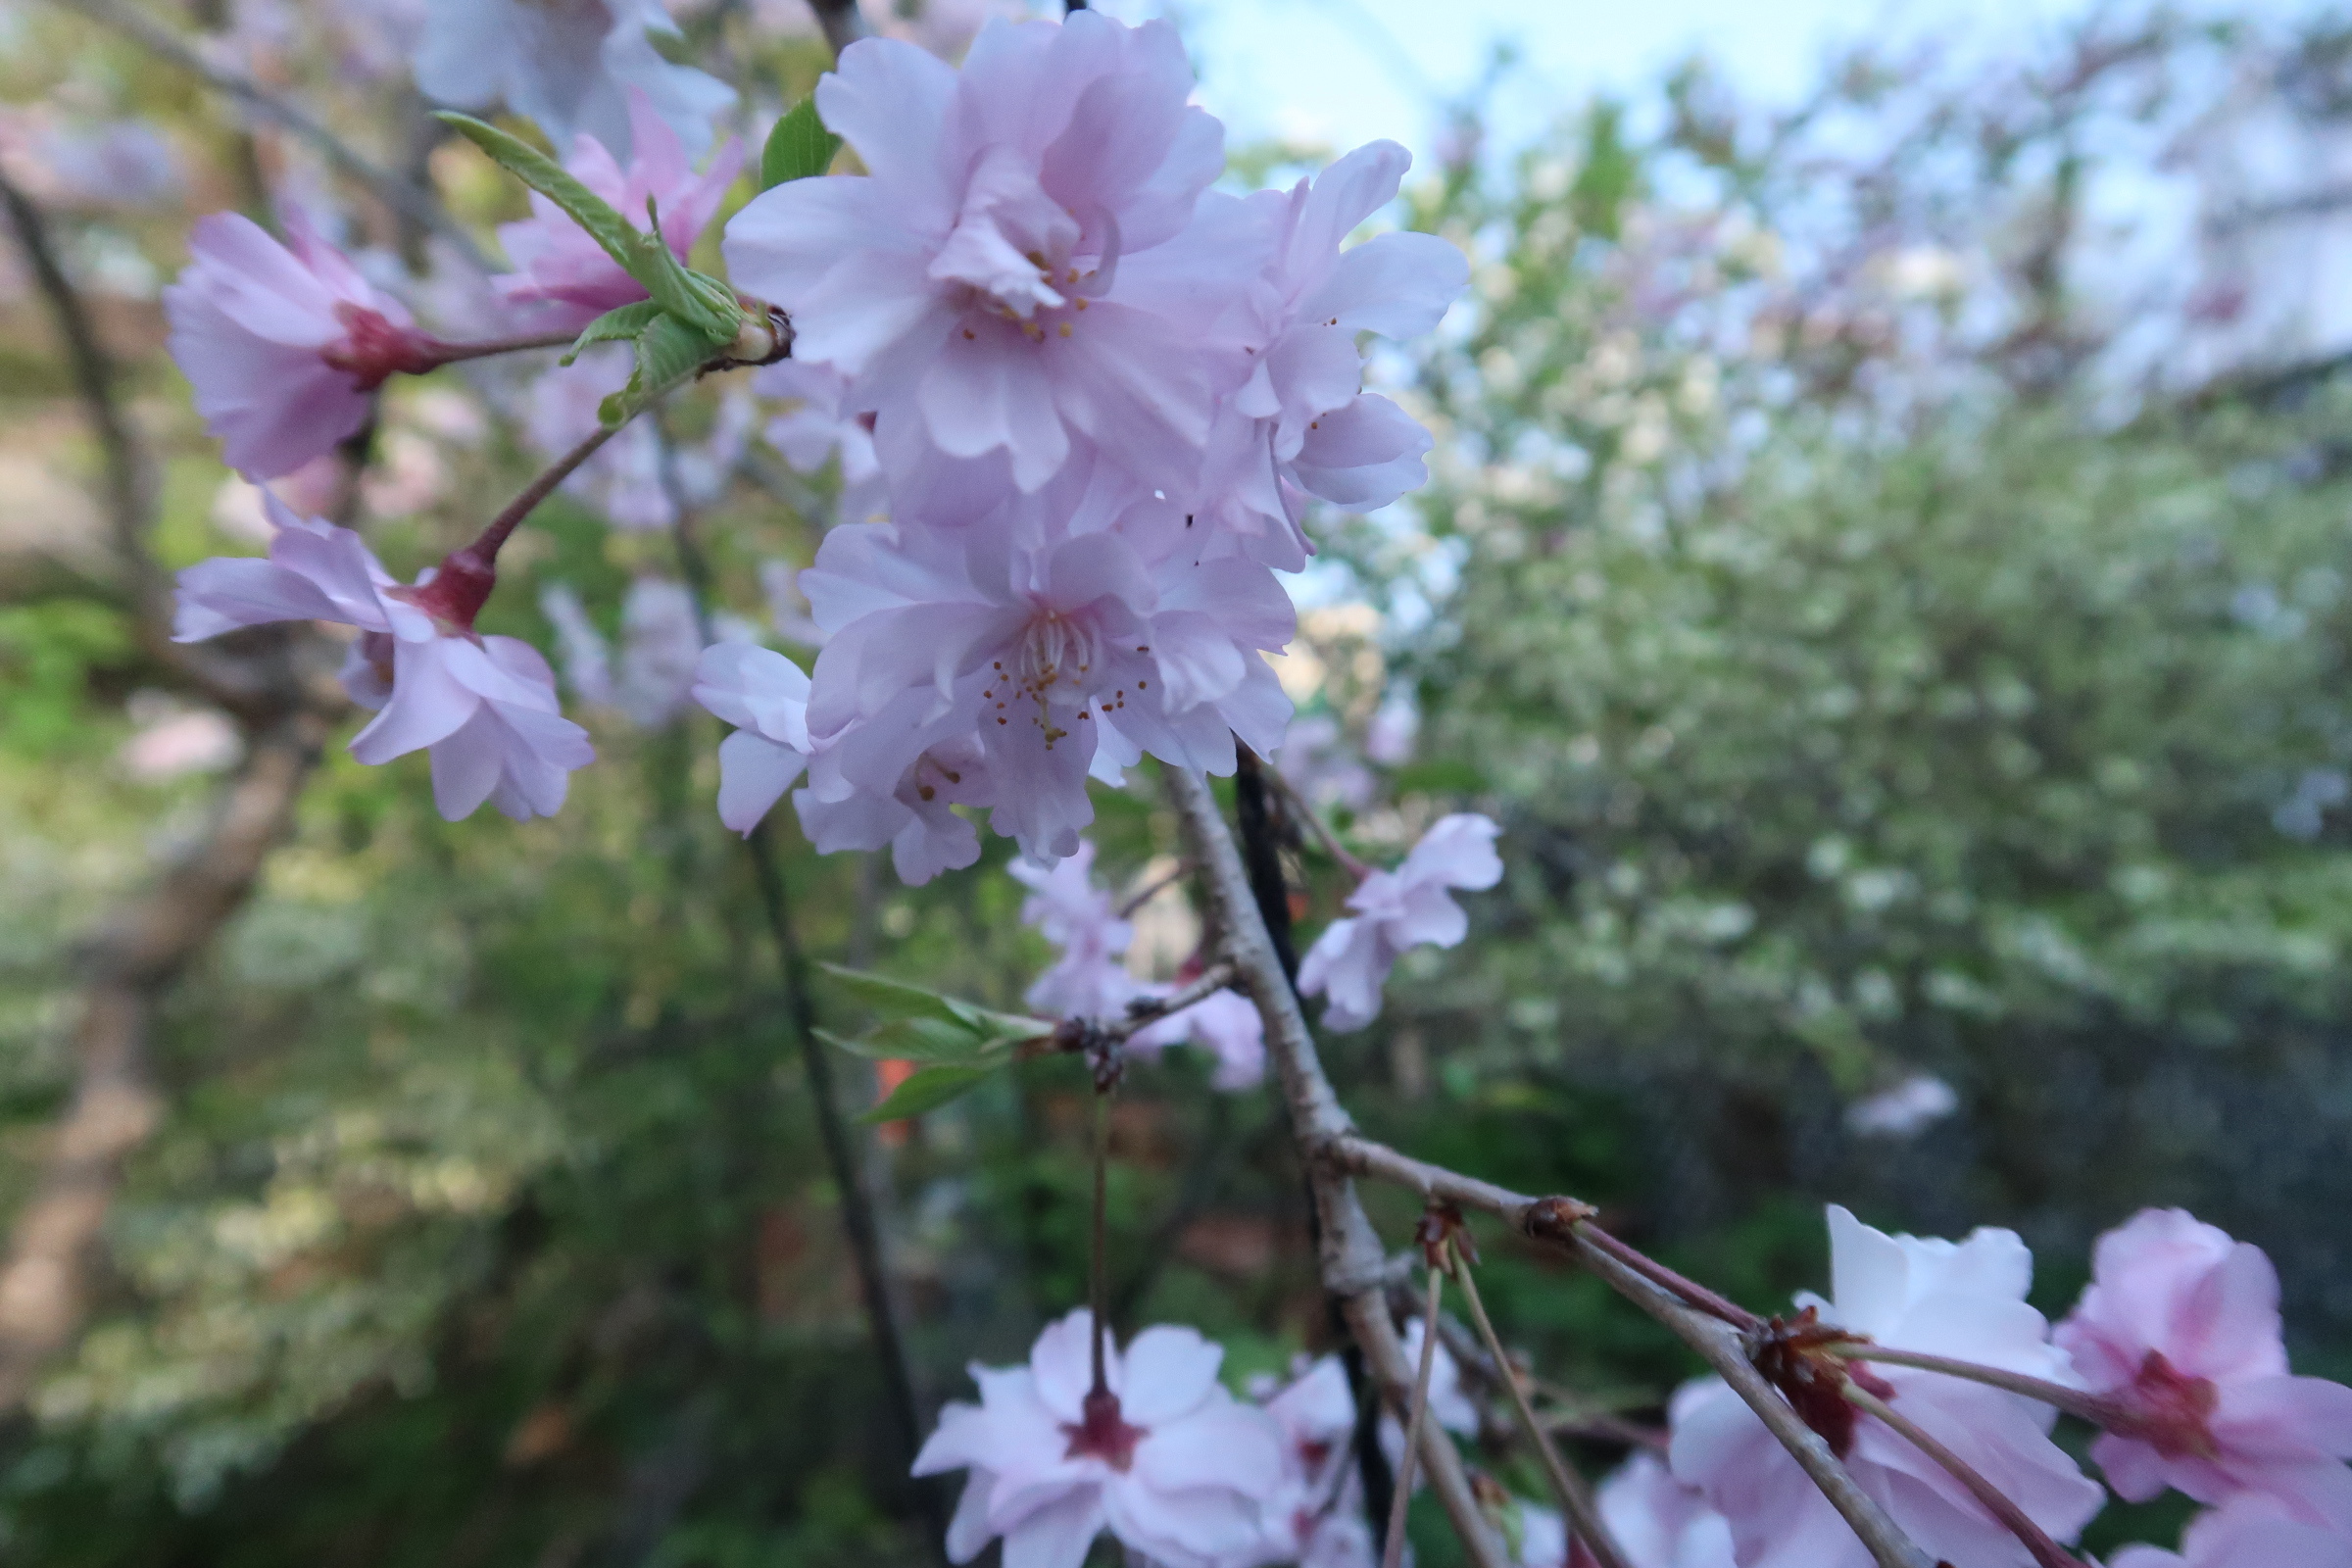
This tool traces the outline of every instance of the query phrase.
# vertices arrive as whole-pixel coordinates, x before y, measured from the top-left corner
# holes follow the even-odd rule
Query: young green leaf
[[[609,427],[617,427],[674,386],[692,377],[728,346],[729,339],[714,339],[667,313],[656,317],[636,338],[636,363],[630,378],[621,390],[606,398],[600,406],[600,420]]]
[[[687,269],[663,242],[646,241],[642,268],[631,268],[631,274],[646,287],[653,300],[689,324],[723,342],[731,342],[742,324],[742,313],[731,290],[717,280]],[[648,223],[655,234],[660,232],[658,209],[649,195],[647,206]]]
[[[621,267],[637,277],[646,247],[646,236],[633,229],[617,212],[556,162],[513,134],[467,115],[445,110],[434,117],[470,139],[497,163],[564,211]],[[665,256],[668,249],[656,243]]]
[[[1048,1020],[997,1012],[890,978],[824,962],[821,966],[850,993],[886,1019],[924,1017],[966,1030],[991,1045],[1046,1037],[1056,1027]]]
[[[858,1120],[869,1124],[905,1119],[923,1114],[961,1097],[993,1074],[1003,1063],[990,1066],[948,1064],[926,1066],[908,1077],[881,1103],[860,1114]]]
[[[820,1036],[839,1049],[871,1059],[904,1059],[926,1063],[984,1064],[1000,1054],[1004,1042],[979,1035],[961,1027],[926,1017],[886,1022],[862,1037],[851,1038],[820,1031]]]
[[[618,307],[597,318],[585,327],[560,363],[570,366],[583,350],[599,342],[635,340],[664,312],[658,302],[647,300]]]
[[[812,98],[804,98],[781,118],[771,130],[762,151],[759,172],[762,190],[790,181],[826,173],[843,141],[823,126]]]

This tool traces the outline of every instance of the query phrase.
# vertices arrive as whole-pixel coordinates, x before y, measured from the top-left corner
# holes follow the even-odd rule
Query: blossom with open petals
[[[1890,1348],[1952,1357],[2057,1382],[2069,1378],[2065,1354],[2049,1343],[2043,1318],[2027,1301],[2032,1256],[2014,1232],[1982,1228],[1962,1242],[1885,1235],[1834,1206],[1829,1211],[1835,1298],[1797,1298],[1829,1324]],[[1721,1381],[1707,1380],[1684,1387],[1672,1403],[1671,1465],[1676,1478],[1699,1490],[1729,1522],[1739,1568],[1871,1568],[1871,1553],[1747,1405]],[[1872,1364],[1891,1405],[1959,1455],[2056,1540],[2070,1540],[2100,1507],[2104,1494],[2047,1436],[2056,1416],[2050,1405],[1979,1383],[1886,1363]],[[1830,1438],[1855,1480],[1930,1556],[1976,1568],[2032,1568],[2028,1550],[1940,1466],[1873,1416],[1859,1415]]]
[[[697,174],[677,132],[660,118],[643,89],[631,88],[625,96],[634,148],[625,169],[608,146],[587,130],[575,135],[565,169],[640,231],[648,225],[648,198],[657,203],[662,238],[681,260],[688,255],[742,168],[745,148],[731,136]],[[513,305],[541,307],[543,323],[552,331],[581,327],[608,311],[648,298],[646,289],[569,216],[544,195],[531,192],[532,218],[499,226],[500,241],[515,270],[491,279],[501,296]]]
[[[436,617],[389,575],[355,532],[291,513],[265,488],[263,498],[275,529],[267,559],[219,557],[180,572],[174,640],[196,641],[240,627],[288,620],[322,620],[360,628],[340,677],[351,699],[378,713],[350,743],[351,754],[363,763],[377,764],[418,749],[429,749],[436,806],[450,821],[467,816],[487,799],[513,819],[554,814],[565,798],[569,771],[594,760],[586,732],[560,714],[552,669],[535,650],[512,637],[483,636]]]
[[[1736,1559],[1729,1523],[1708,1505],[1702,1493],[1676,1480],[1665,1461],[1648,1452],[1637,1452],[1595,1489],[1595,1499],[1601,1518],[1632,1568],[1735,1568]]]
[[[1241,344],[1216,330],[1256,274],[1263,245],[1192,228],[1197,199],[1223,170],[1221,126],[1187,102],[1195,81],[1176,32],[1163,22],[1133,27],[1088,10],[1059,23],[989,24],[957,71],[909,44],[877,37],[853,44],[815,90],[819,115],[858,154],[869,173],[794,180],[765,191],[729,221],[725,250],[733,281],[792,314],[798,359],[831,364],[851,379],[856,410],[878,414],[876,437],[905,501],[925,462],[960,465],[951,488],[963,496],[1002,482],[1031,492],[1054,476],[1082,445],[1105,455],[1170,495],[1192,488],[1221,384],[1234,377]]]
[[[344,256],[318,236],[298,215],[288,219],[288,243],[282,245],[244,216],[220,212],[199,220],[190,233],[191,264],[162,295],[172,327],[170,352],[194,388],[196,410],[222,444],[225,463],[257,479],[281,476],[331,451],[368,422],[375,389],[393,372],[430,368],[430,340],[416,331],[405,308],[370,285]]]
[[[2201,1514],[2186,1527],[2179,1553],[2148,1545],[2126,1546],[2111,1559],[2108,1568],[2352,1568],[2352,1537],[2315,1525],[2295,1515],[2278,1499],[2255,1494],[2241,1494],[2224,1505]]]
[[[1127,1003],[1146,994],[1121,961],[1134,934],[1132,924],[1118,917],[1112,896],[1091,876],[1097,847],[1082,839],[1073,853],[1049,866],[1016,858],[1006,869],[1032,891],[1022,905],[1021,917],[1061,951],[1023,996],[1028,1005],[1051,1016],[1109,1021],[1125,1016]]]
[[[1468,934],[1467,914],[1449,898],[1449,889],[1481,890],[1498,883],[1503,868],[1493,845],[1500,830],[1489,817],[1459,812],[1437,820],[1394,872],[1373,871],[1346,902],[1351,913],[1328,926],[1303,958],[1298,989],[1305,995],[1328,994],[1323,1023],[1336,1031],[1361,1028],[1378,1016],[1387,975],[1402,952],[1415,945],[1455,946]]]
[[[965,1468],[968,1478],[946,1543],[953,1562],[968,1562],[993,1539],[1004,1537],[1005,1563],[1021,1568],[1080,1568],[1095,1538],[1106,1528],[1134,1552],[1168,1568],[1215,1568],[1250,1557],[1263,1539],[1265,1509],[1278,1494],[1283,1471],[1281,1431],[1262,1409],[1234,1399],[1216,1380],[1223,1350],[1189,1328],[1157,1326],[1138,1335],[1125,1349],[1105,1348],[1106,1396],[1090,1396],[1092,1318],[1080,1308],[1043,1331],[1026,1364],[1007,1368],[970,1367],[983,1402],[948,1404],[912,1466],[918,1477]]]
[[[654,47],[649,33],[677,31],[662,0],[426,0],[425,21],[413,62],[418,88],[434,99],[464,109],[487,109],[500,104],[537,123],[560,148],[584,131],[624,157],[632,150],[628,89],[642,91],[656,114],[697,154],[710,143],[712,118],[734,101],[735,91],[704,72],[668,61]]]
[[[2300,1517],[2352,1536],[2352,1389],[2322,1379],[2291,1376],[2281,1336],[2278,1276],[2266,1253],[2180,1210],[2148,1210],[2099,1239],[2092,1282],[2055,1336],[2087,1388],[2121,1409],[2090,1450],[2118,1494],[2138,1502],[2173,1487],[2206,1503],[2220,1503],[2240,1491],[2273,1494]]]

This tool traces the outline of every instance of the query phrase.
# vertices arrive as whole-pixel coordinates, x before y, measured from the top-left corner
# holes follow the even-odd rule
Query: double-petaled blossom
[[[1264,1539],[1265,1510],[1278,1496],[1284,1465],[1281,1431],[1263,1409],[1234,1399],[1216,1379],[1223,1350],[1188,1328],[1157,1326],[1139,1334],[1124,1350],[1105,1347],[1103,1395],[1091,1394],[1092,1316],[1082,1308],[1044,1330],[1026,1364],[1008,1368],[970,1367],[982,1403],[950,1403],[912,1467],[919,1477],[964,1468],[969,1475],[946,1544],[953,1562],[968,1562],[994,1538],[1004,1538],[1004,1561],[1019,1568],[1079,1568],[1094,1539],[1107,1528],[1127,1548],[1166,1568],[1216,1568],[1250,1559]]]
[[[281,476],[333,450],[368,422],[375,389],[392,373],[431,368],[435,344],[416,330],[405,308],[370,285],[346,257],[317,235],[297,214],[288,218],[288,244],[281,245],[249,219],[233,214],[213,214],[195,223],[190,240],[191,264],[164,293],[172,357],[193,387],[196,410],[223,445],[226,464],[259,479]]]
[[[992,825],[1040,861],[1071,855],[1094,812],[1084,787],[1092,766],[1133,764],[1147,752],[1176,765],[1230,773],[1236,734],[1259,751],[1277,746],[1290,706],[1260,653],[1284,646],[1296,625],[1293,606],[1270,570],[1245,559],[1196,553],[1214,546],[1149,499],[1089,532],[1060,521],[1011,516],[969,528],[928,529],[903,524],[843,526],[830,533],[801,583],[828,639],[816,662],[809,724],[821,747],[864,730],[859,746],[841,754],[848,785],[886,794],[918,753],[946,738],[975,739],[986,757],[995,794]]]
[[[1798,1297],[1825,1324],[1886,1347],[1960,1359],[2056,1382],[2070,1378],[2065,1354],[2049,1343],[2044,1320],[2026,1300],[2033,1260],[2018,1236],[2006,1230],[1979,1229],[1963,1243],[1882,1234],[1836,1206],[1829,1210],[1835,1298]],[[1742,1399],[1718,1380],[1686,1386],[1673,1400],[1671,1461],[1675,1477],[1698,1489],[1730,1524],[1739,1568],[1870,1568],[1872,1554]],[[2055,1540],[2070,1540],[2100,1507],[2104,1494],[2047,1436],[2056,1414],[2049,1405],[1980,1383],[1889,1364],[1871,1363],[1882,1397],[1959,1456]],[[1889,1427],[1838,1401],[1817,1421],[1856,1481],[1930,1556],[1975,1568],[2032,1568],[2028,1549],[1944,1469]]]
[[[1221,403],[1197,509],[1250,539],[1252,552],[1283,569],[1298,569],[1310,550],[1302,525],[1305,500],[1319,499],[1353,512],[1384,506],[1424,482],[1431,436],[1390,399],[1364,392],[1359,333],[1405,339],[1432,330],[1468,280],[1467,261],[1455,246],[1431,234],[1388,233],[1343,251],[1342,241],[1395,197],[1410,155],[1391,141],[1360,148],[1287,192],[1266,191],[1246,199],[1275,243],[1244,312],[1247,380]]]
[[[1378,1016],[1386,978],[1399,956],[1414,945],[1453,947],[1467,935],[1467,915],[1449,896],[1449,889],[1482,890],[1499,882],[1503,866],[1493,846],[1500,828],[1483,815],[1457,812],[1436,821],[1394,872],[1372,871],[1346,903],[1351,913],[1327,927],[1305,956],[1299,971],[1299,991],[1328,996],[1323,1024],[1338,1031],[1361,1028]]]
[[[649,33],[677,31],[662,0],[426,0],[425,20],[413,61],[417,86],[433,99],[465,109],[486,109],[499,104],[537,123],[560,148],[584,131],[620,156],[632,151],[629,90],[643,93],[653,111],[697,154],[710,143],[710,120],[735,100],[734,90],[703,72],[667,61],[654,46]]]
[[[840,761],[858,753],[865,737],[852,734],[843,745],[819,752],[810,766],[810,785],[795,793],[794,804],[804,831],[819,853],[890,848],[895,871],[907,886],[921,885],[946,870],[958,870],[977,862],[980,851],[977,829],[953,808],[989,808],[995,798],[987,759],[975,737],[950,735],[928,743],[885,792],[852,786],[840,771]]]
[[[2128,1500],[2147,1500],[2171,1486],[2205,1503],[2220,1503],[2241,1491],[2268,1494],[2303,1519],[2352,1535],[2352,1390],[2322,1379],[2291,1376],[2282,1340],[2277,1273],[2264,1251],[2177,1210],[2146,1210],[2096,1243],[2092,1283],[2055,1335],[2087,1389],[2116,1410],[2090,1451],[2114,1489]]]
[[[919,492],[969,496],[998,485],[1033,491],[1057,474],[1080,446],[1102,453],[1166,495],[1190,493],[1222,384],[1237,378],[1241,343],[1219,327],[1260,268],[1265,238],[1194,221],[1198,197],[1223,170],[1221,126],[1187,102],[1194,80],[1176,32],[1163,23],[1131,27],[1084,10],[1057,24],[989,24],[957,71],[909,44],[879,38],[855,43],[815,90],[819,114],[857,152],[870,173],[793,180],[763,193],[729,221],[725,251],[733,281],[794,317],[797,359],[830,364],[851,379],[853,409],[877,414],[876,437],[903,512]]]
[[[416,592],[434,579],[428,571],[413,589],[396,583],[354,532],[291,514],[265,489],[264,499],[275,530],[267,559],[223,558],[206,561],[180,573],[174,639],[196,641],[241,627],[287,620],[321,620],[360,629],[340,678],[349,696],[377,714],[351,742],[351,755],[364,763],[380,763],[421,748],[429,750],[436,805],[446,819],[463,819],[487,800],[516,820],[555,813],[565,797],[568,772],[594,759],[586,733],[559,712],[553,674],[537,651],[512,637],[480,636],[434,613]]]
[[[761,368],[754,374],[753,388],[762,396],[779,400],[782,406],[764,427],[766,439],[798,473],[815,473],[838,451],[841,486],[834,520],[841,522],[886,521],[890,511],[889,496],[867,418],[848,411],[848,383],[837,369],[825,365],[788,360]]]
[[[2111,1559],[2108,1568],[2352,1568],[2352,1537],[2314,1525],[2277,1499],[2255,1494],[2241,1494],[2224,1505],[2199,1515],[2184,1531],[2179,1553],[2148,1545],[2126,1546]]]
[[[681,260],[687,256],[743,166],[744,150],[740,140],[730,137],[697,174],[679,134],[659,117],[644,90],[632,87],[625,96],[634,148],[625,169],[604,142],[586,130],[575,136],[565,168],[627,222],[645,231],[650,198],[659,214],[662,237]],[[499,226],[500,241],[516,271],[491,279],[501,296],[513,305],[538,307],[537,321],[551,330],[576,329],[611,310],[646,299],[647,291],[593,237],[550,199],[533,191],[531,219]]]
[[[702,651],[691,692],[694,701],[736,729],[720,744],[719,814],[723,824],[747,837],[806,767],[811,748],[806,718],[809,686],[808,675],[784,656],[748,642],[723,642]]]

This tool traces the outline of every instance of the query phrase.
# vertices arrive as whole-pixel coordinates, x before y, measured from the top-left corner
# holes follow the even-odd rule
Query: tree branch
[[[815,14],[824,37],[837,59],[849,45],[871,34],[856,0],[809,0],[810,7]]]

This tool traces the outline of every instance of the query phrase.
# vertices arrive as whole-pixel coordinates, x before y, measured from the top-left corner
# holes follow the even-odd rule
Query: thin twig
[[[1179,860],[1177,864],[1160,876],[1151,880],[1121,904],[1117,911],[1118,918],[1127,919],[1166,889],[1192,874],[1194,868],[1189,861]]]
[[[1824,1351],[1844,1359],[1863,1360],[1927,1370],[1990,1386],[2041,1401],[2112,1431],[2129,1423],[2129,1415],[2109,1399],[2049,1381],[1994,1367],[1919,1352],[1891,1348],[1867,1342],[1834,1342],[1823,1347]]]
[[[1956,1453],[1885,1401],[1849,1380],[1842,1387],[1845,1397],[1863,1411],[1880,1420],[1923,1451],[1955,1478],[2026,1546],[2039,1568],[2084,1568],[2079,1560],[2059,1546],[2024,1510]]]
[[[827,43],[837,58],[851,44],[871,34],[856,0],[809,0]]]
[[[1296,816],[1305,823],[1327,854],[1360,881],[1377,869],[1352,854],[1342,845],[1335,832],[1315,809],[1278,768],[1269,763],[1264,766],[1265,773],[1283,796]]]
[[[1535,1413],[1524,1387],[1503,1347],[1485,1308],[1470,1266],[1451,1238],[1447,1243],[1455,1277],[1480,1337],[1498,1371],[1523,1435],[1536,1448],[1571,1527],[1601,1568],[1627,1568],[1626,1558],[1601,1517],[1590,1488],[1581,1475],[1571,1468]]]
[[[434,196],[353,149],[325,124],[248,76],[213,63],[179,34],[117,0],[56,0],[61,5],[128,37],[162,59],[199,77],[212,87],[241,101],[303,139],[390,207],[455,244],[469,262],[486,271],[493,265],[470,233],[453,219]]]
[[[1098,1395],[1107,1392],[1106,1369],[1106,1342],[1109,1333],[1107,1272],[1107,1173],[1110,1124],[1109,1103],[1116,1082],[1097,1089],[1093,1122],[1093,1172],[1089,1292],[1091,1326],[1091,1393]]]
[[[1396,1474],[1395,1491],[1384,1538],[1382,1568],[1400,1568],[1405,1544],[1405,1529],[1416,1452],[1423,1439],[1439,1337],[1434,1331],[1445,1272],[1434,1264],[1427,1267],[1426,1293],[1422,1316],[1424,1330],[1405,1436],[1404,1449]]]

